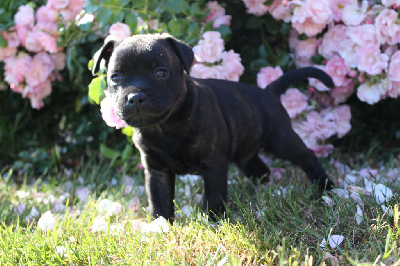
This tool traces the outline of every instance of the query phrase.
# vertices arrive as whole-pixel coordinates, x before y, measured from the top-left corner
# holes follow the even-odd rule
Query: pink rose
[[[336,86],[331,92],[331,94],[334,99],[335,104],[338,104],[344,102],[353,94],[354,90],[355,83],[352,81],[347,84],[343,86]]]
[[[131,36],[131,32],[129,27],[127,24],[121,23],[116,23],[112,25],[111,26],[109,30],[109,34],[113,36],[117,41],[121,41]]]
[[[225,77],[226,80],[237,81],[239,81],[240,76],[244,73],[244,68],[242,64],[241,65],[241,60],[240,55],[236,53],[232,50],[231,50],[227,52],[223,52],[222,57],[222,65],[224,69]]]
[[[400,82],[400,51],[396,51],[392,56],[391,59],[389,66],[389,71],[388,76],[391,81],[393,81]]]
[[[349,38],[353,40],[353,42],[360,46],[377,46],[378,44],[376,33],[376,29],[374,25],[370,24],[363,24],[365,25],[361,25],[352,27],[348,27],[346,34]]]
[[[32,87],[28,85],[25,88],[23,93],[23,97],[25,97],[29,98],[31,103],[31,107],[34,109],[39,109],[43,107],[44,105],[43,99],[49,95],[50,95],[51,91],[51,80],[47,80],[42,83],[37,85],[37,86]]]
[[[319,2],[315,0],[308,0],[302,5],[296,6],[294,9],[292,19],[292,27],[297,30],[298,33],[303,34],[303,33],[310,37],[314,36],[321,32],[326,26],[330,19],[331,15],[330,11],[329,2],[327,6],[327,0],[321,1]],[[322,12],[319,17],[318,12]]]
[[[319,44],[319,41],[314,37],[307,38],[307,40],[300,40],[299,41],[297,32],[293,29],[290,33],[289,42],[290,47],[295,53],[296,57],[301,57],[310,58],[316,54],[316,50]]]
[[[358,68],[360,71],[364,71],[371,75],[376,75],[380,74],[383,70],[387,68],[388,66],[389,57],[385,54],[380,51],[379,47],[375,46],[370,46],[372,47],[361,47],[358,51]]]
[[[30,72],[29,70],[26,74],[25,72],[26,79],[26,83],[30,86],[34,87],[39,85],[47,80],[54,69],[54,63],[50,55],[46,53],[42,52],[35,55],[32,62]]]
[[[54,9],[47,6],[40,6],[36,13],[36,21],[39,23],[53,23],[57,21],[58,15],[57,11]]]
[[[47,2],[47,6],[51,8],[57,9],[59,10],[67,7],[69,3],[69,0],[48,0]]]
[[[363,20],[365,19],[367,10],[368,8],[368,1],[364,0],[363,0],[361,6],[359,6],[358,0],[350,0],[351,4],[344,7],[342,13],[342,21],[348,26],[353,26],[360,25]]]
[[[366,102],[371,105],[377,103],[386,92],[385,88],[381,82],[377,83],[373,83],[365,82],[358,87],[357,91],[357,95],[360,100],[364,102]]]
[[[350,123],[351,117],[351,111],[349,106],[347,105],[342,105],[332,110],[332,112],[336,126],[336,131],[339,138],[341,138],[348,133],[351,129],[352,128]]]
[[[225,9],[216,1],[211,1],[207,2],[207,7],[210,11],[210,13],[206,19],[204,20],[207,22],[211,21],[215,21],[218,17],[225,15]]]
[[[56,39],[48,34],[44,32],[40,31],[38,31],[38,39],[44,49],[45,50],[50,53],[56,53],[58,52],[57,43]]]
[[[16,25],[16,31],[21,45],[25,46],[25,40],[28,32],[28,28],[26,26],[20,25]]]
[[[293,88],[289,88],[284,94],[280,96],[281,101],[284,107],[289,115],[290,118],[294,118],[299,114],[306,110],[308,105],[308,97],[298,90],[299,89]]]
[[[336,133],[336,126],[334,122],[329,119],[330,117],[324,117],[320,114],[314,111],[311,111],[307,116],[306,124],[311,133],[309,134],[314,135],[315,138],[320,140],[324,140],[332,136]]]
[[[78,15],[82,10],[84,6],[85,2],[85,0],[70,0],[67,8],[72,11],[73,14]]]
[[[310,17],[313,22],[317,24],[327,24],[331,21],[332,17],[332,11],[330,5],[329,0],[306,0],[303,7],[305,12],[308,17]]]
[[[68,22],[65,24],[69,25],[69,22],[75,21],[73,20],[76,18],[76,14],[71,10],[66,8],[63,9],[59,10],[59,12],[61,15],[62,20],[65,22]]]
[[[396,98],[400,96],[400,82],[392,82],[392,86],[391,87],[388,91],[388,93],[387,91],[389,97]]]
[[[223,25],[230,26],[231,16],[229,15],[222,15],[224,16],[220,16],[215,19],[213,24],[213,28],[218,28]]]
[[[328,61],[326,65],[326,71],[332,78],[334,82],[335,86],[343,86],[349,83],[350,81],[346,76],[349,69],[345,64],[343,58],[339,57],[340,56],[335,56]]]
[[[243,0],[244,3],[247,9],[247,13],[256,15],[257,16],[261,16],[267,13],[269,9],[268,6],[267,7],[264,3],[268,0]]]
[[[35,53],[42,51],[42,49],[43,49],[39,39],[39,30],[35,30],[31,31],[28,31],[26,35],[25,42],[25,48],[29,51]]]
[[[400,1],[398,0],[383,0],[381,1],[384,6],[386,7],[390,7],[394,5],[400,6]]]
[[[7,47],[3,48],[0,48],[0,61],[2,61],[8,58],[14,57],[15,56],[17,52],[17,48],[13,47]]]
[[[203,39],[199,41],[198,45],[196,45],[193,49],[194,54],[197,61],[200,62],[214,63],[220,61],[222,57],[222,53],[224,49],[224,42],[221,37],[220,33],[216,31],[209,31],[202,34]]]
[[[292,23],[292,27],[298,31],[298,33],[302,34],[306,34],[309,38],[310,37],[314,36],[323,31],[322,30],[326,27],[326,24],[324,23],[314,23],[310,17],[307,17],[302,23],[298,22],[296,22]]]
[[[198,63],[193,65],[190,72],[192,77],[203,79],[211,78],[218,79],[225,79],[226,76],[224,67],[220,65],[210,66],[206,66],[200,63]]]
[[[343,40],[344,36],[346,36],[346,33],[347,27],[343,25],[336,25],[334,26],[329,28],[329,29],[323,36],[322,41],[318,49],[319,54],[328,59],[332,58],[333,56],[338,54],[339,50],[339,45]]]
[[[19,46],[20,44],[20,42],[18,36],[16,32],[4,32],[2,33],[3,37],[7,40],[7,47],[15,47],[15,48]]]
[[[57,53],[55,54],[51,54],[52,59],[55,65],[54,66],[55,70],[60,70],[64,69],[66,62],[66,55],[63,53]]]
[[[289,23],[290,22],[292,18],[291,9],[289,4],[285,4],[280,1],[274,1],[269,8],[269,11],[272,16],[275,20],[282,20],[287,23]]]
[[[26,4],[28,5],[23,5],[18,8],[18,12],[14,15],[14,20],[16,24],[17,25],[21,25],[29,27],[33,26],[34,22],[34,12],[33,8],[30,5]]]
[[[400,42],[400,27],[397,23],[398,17],[398,13],[395,11],[391,9],[385,9],[376,17],[375,24],[377,31],[377,36],[380,43],[381,44],[387,43],[391,45],[392,45],[396,44]]]
[[[331,7],[332,11],[333,19],[335,22],[339,22],[342,20],[342,16],[343,8],[348,5],[350,4],[350,0],[331,0]]]
[[[17,86],[18,85],[23,82],[25,78],[25,74],[29,72],[31,70],[32,60],[32,59],[28,54],[24,53],[19,53],[17,56],[9,59],[5,60],[5,67],[4,65],[5,71],[4,73],[5,77],[5,81],[6,81],[11,85]]]
[[[314,145],[310,147],[308,147],[312,150],[313,150],[317,157],[326,157],[331,153],[332,153],[334,146],[331,144],[322,145],[316,144],[318,145]]]
[[[53,36],[57,36],[58,28],[58,24],[55,22],[49,22],[43,23],[45,22],[39,22],[33,27],[33,31],[35,31],[39,32],[39,31],[47,33],[52,35]]]
[[[350,68],[356,68],[358,63],[358,56],[359,46],[350,39],[346,39],[339,43],[339,55],[343,58],[346,65]]]
[[[259,88],[265,89],[268,85],[269,84],[274,81],[278,78],[283,75],[283,72],[279,65],[274,68],[274,67],[262,67],[257,75],[257,84]]]
[[[125,122],[122,120],[115,114],[114,107],[115,102],[114,101],[109,94],[108,91],[104,91],[106,97],[102,100],[100,104],[100,108],[102,115],[103,120],[105,121],[108,126],[112,127],[116,127],[116,129],[122,128],[127,126]]]

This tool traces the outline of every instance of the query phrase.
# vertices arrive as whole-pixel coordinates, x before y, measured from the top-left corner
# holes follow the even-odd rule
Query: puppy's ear
[[[174,51],[178,56],[187,74],[190,74],[190,69],[194,61],[194,54],[191,47],[189,46],[183,42],[176,39],[172,37],[166,37],[167,41],[169,42],[172,47]]]
[[[95,53],[93,57],[94,61],[94,66],[92,70],[92,74],[94,75],[98,72],[100,68],[101,60],[104,59],[105,61],[105,66],[107,66],[112,53],[119,43],[115,40],[109,40]]]

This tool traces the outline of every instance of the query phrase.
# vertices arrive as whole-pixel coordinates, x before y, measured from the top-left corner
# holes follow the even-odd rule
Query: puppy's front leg
[[[175,174],[170,171],[162,172],[164,171],[158,171],[151,169],[145,169],[145,179],[146,191],[148,196],[150,208],[150,212],[153,217],[157,218],[161,216],[168,220],[172,223],[174,216],[174,206],[173,202],[175,190]]]
[[[214,221],[219,215],[223,214],[225,210],[224,203],[227,197],[227,182],[228,162],[224,159],[217,159],[212,161],[212,163],[203,171],[204,187],[203,210],[208,211],[211,217]]]

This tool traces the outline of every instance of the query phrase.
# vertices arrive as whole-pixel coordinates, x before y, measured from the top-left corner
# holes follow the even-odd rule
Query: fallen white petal
[[[47,211],[41,216],[37,224],[37,227],[41,230],[43,231],[52,230],[55,228],[55,223],[56,221],[51,212],[52,211]]]
[[[93,222],[93,224],[91,228],[92,232],[107,232],[108,228],[108,224],[107,220],[103,217],[96,217]]]
[[[350,198],[354,201],[353,202],[363,207],[364,205],[364,203],[361,198],[357,192],[353,192],[350,194]]]
[[[381,207],[384,212],[388,212],[389,216],[392,217],[393,217],[393,213],[391,209],[386,207],[385,205],[381,205]]]
[[[328,242],[331,248],[335,248],[341,244],[344,239],[344,236],[340,235],[333,235],[329,237]]]
[[[369,194],[365,188],[357,186],[347,186],[347,189],[350,193],[355,192],[356,192],[361,195],[369,195]]]
[[[341,198],[344,199],[348,199],[349,195],[347,191],[348,190],[337,188],[333,189],[331,191]]]
[[[366,191],[370,193],[371,193],[376,185],[374,182],[367,180],[369,179],[364,178],[364,182]]]
[[[345,178],[345,183],[349,185],[355,185],[358,179],[358,177],[354,175],[350,174],[347,174]]]
[[[323,199],[326,205],[330,207],[334,205],[334,203],[332,199],[330,197],[326,196],[322,196],[321,198]]]
[[[363,218],[363,212],[359,205],[357,205],[357,212],[355,216],[357,224],[359,225],[362,222]]]
[[[66,251],[66,248],[61,246],[56,246],[55,250],[57,254],[58,253],[61,257],[68,257],[68,255]]]
[[[165,232],[163,233],[169,232],[170,228],[169,224],[165,218],[161,217],[158,218],[150,223],[151,224],[142,224],[141,227],[141,231],[144,232],[161,233]]]
[[[382,184],[378,184],[377,186],[376,184],[374,191],[375,199],[378,204],[381,204],[388,201],[392,198],[393,194],[392,190],[384,185]]]

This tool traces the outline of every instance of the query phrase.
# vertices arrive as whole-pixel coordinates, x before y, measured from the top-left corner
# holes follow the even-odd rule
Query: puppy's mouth
[[[168,117],[169,113],[169,109],[157,110],[152,112],[141,110],[141,108],[133,108],[135,109],[127,110],[120,110],[116,109],[115,111],[118,117],[125,121],[129,126],[135,127],[137,127],[135,128],[152,126],[158,124],[163,121]]]

